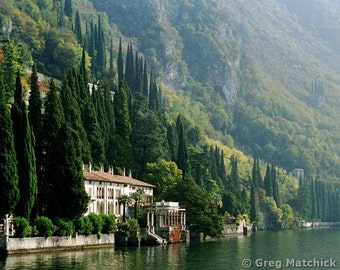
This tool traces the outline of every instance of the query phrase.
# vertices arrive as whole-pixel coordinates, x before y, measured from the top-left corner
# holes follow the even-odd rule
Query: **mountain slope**
[[[232,1],[160,1],[156,0],[140,1],[134,0],[121,2],[116,0],[103,1],[92,0],[96,9],[107,12],[110,22],[118,27],[125,36],[137,39],[138,49],[146,55],[153,67],[157,68],[164,83],[174,89],[183,89],[193,102],[198,102],[209,117],[210,124],[219,131],[219,135],[213,135],[222,140],[225,135],[232,135],[236,144],[247,153],[269,161],[273,161],[289,170],[295,167],[302,167],[311,174],[339,176],[340,150],[339,136],[340,132],[339,84],[340,80],[339,51],[339,24],[336,18],[340,17],[340,3],[332,0],[320,1],[269,1],[236,0]],[[323,88],[316,95],[312,90],[312,84]],[[216,124],[217,115],[222,115],[219,120],[222,124]],[[198,118],[195,125],[200,125]]]
[[[107,53],[112,43],[117,54],[118,39],[122,37],[124,45],[129,42],[146,57],[148,66],[163,84],[168,110],[171,116],[180,112],[187,116],[210,139],[218,140],[231,147],[235,146],[246,153],[277,164],[289,170],[301,166],[310,174],[340,177],[340,122],[339,89],[340,79],[339,52],[340,34],[338,18],[340,14],[340,3],[334,0],[292,0],[260,1],[242,0],[224,1],[192,0],[178,1],[160,0],[130,1],[107,0],[73,0],[73,10],[79,10],[84,34],[92,18],[96,24],[99,13],[105,34]],[[72,30],[73,18],[66,18],[60,23],[60,8],[53,6],[54,1],[37,1],[38,4],[24,0],[13,2],[0,1],[1,40],[9,36],[19,42],[27,66],[34,58],[38,63],[38,69],[46,74],[62,77],[63,70],[79,66],[82,49]]]

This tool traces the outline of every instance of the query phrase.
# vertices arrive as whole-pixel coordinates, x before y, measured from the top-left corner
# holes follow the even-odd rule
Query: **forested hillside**
[[[313,1],[311,7],[302,1],[299,6],[293,1],[165,1],[37,0],[0,1],[0,34],[1,108],[3,112],[3,146],[2,179],[10,182],[3,191],[3,210],[27,217],[43,214],[53,217],[70,218],[81,215],[87,202],[81,184],[81,163],[92,163],[95,168],[112,166],[117,174],[130,169],[134,176],[157,185],[155,198],[182,201],[188,208],[188,221],[209,235],[218,235],[223,221],[230,220],[241,214],[249,214],[252,221],[274,228],[295,227],[299,218],[338,221],[340,203],[338,193],[340,170],[339,78],[337,24],[327,12],[338,12],[340,5],[332,1]],[[75,196],[79,199],[72,209],[62,212],[66,196]],[[23,213],[19,195],[27,188],[30,202]],[[297,180],[287,173],[298,167],[304,169],[306,178]],[[65,179],[72,179],[64,195],[56,192]],[[30,153],[28,165],[21,153],[22,149]],[[272,219],[268,222],[258,212],[267,212]],[[37,71],[52,79],[38,80]],[[23,131],[18,128],[16,118],[21,120]],[[325,15],[315,15],[321,6]],[[26,178],[33,182],[29,187],[24,185]],[[333,38],[323,34],[326,27]],[[32,143],[23,146],[23,134],[27,134],[24,141]],[[312,12],[301,12],[301,5]],[[25,163],[25,174],[18,166]]]
[[[177,89],[184,89],[203,105],[209,116],[207,120],[215,129],[232,136],[237,146],[249,154],[274,161],[289,170],[295,167],[304,167],[309,174],[320,174],[326,176],[339,176],[339,106],[338,85],[339,79],[337,25],[336,15],[339,10],[338,4],[333,1],[302,1],[297,4],[293,1],[217,1],[132,1],[124,2],[111,0],[105,2],[93,0],[94,6],[100,10],[107,12],[110,22],[118,26],[122,33],[132,38],[137,38],[139,47],[158,69],[164,82]],[[204,94],[213,95],[218,92],[228,102],[216,106],[215,99],[210,99]],[[202,84],[192,84],[192,79]],[[128,12],[131,16],[123,16]]]

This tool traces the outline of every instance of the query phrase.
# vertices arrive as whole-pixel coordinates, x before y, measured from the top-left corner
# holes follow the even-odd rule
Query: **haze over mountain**
[[[210,114],[210,123],[224,134],[231,134],[237,146],[249,154],[273,161],[288,169],[303,167],[310,173],[334,175],[339,176],[340,135],[340,102],[339,97],[340,67],[339,63],[340,33],[340,2],[331,0],[321,1],[252,1],[248,0],[222,1],[138,1],[92,0],[96,9],[107,12],[110,21],[126,36],[135,40],[139,50],[145,54],[152,65],[159,73],[164,83],[176,90],[183,89],[198,102],[202,102],[204,110]],[[222,107],[226,115],[217,120],[216,113],[222,112],[213,101],[201,99],[211,92],[223,91],[221,96],[226,102]],[[202,83],[200,87],[193,85],[192,80]],[[208,85],[214,86],[213,91]]]
[[[117,49],[120,37],[145,56],[154,76],[162,80],[168,112],[180,112],[201,129],[206,136],[220,141],[230,147],[237,147],[247,154],[281,166],[289,171],[297,167],[305,168],[306,174],[340,178],[340,64],[340,2],[335,0],[232,0],[183,0],[125,0],[80,0],[73,2],[73,10],[79,10],[82,20],[88,20],[101,13],[108,51],[112,38]],[[39,36],[42,31],[31,21],[18,30],[20,20],[16,12],[8,16],[4,10],[5,16],[0,19],[4,34],[11,18],[13,22],[12,36],[22,40],[22,47],[42,64],[45,73],[54,74],[70,63],[59,63],[58,57],[42,48],[55,41],[46,34],[43,41]],[[66,32],[62,36],[76,44],[76,39]],[[80,59],[81,51],[80,46],[75,53]],[[39,2],[43,6],[53,1]],[[86,27],[83,23],[83,33]]]

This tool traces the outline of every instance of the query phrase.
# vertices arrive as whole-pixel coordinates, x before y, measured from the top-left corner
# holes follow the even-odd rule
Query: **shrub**
[[[73,222],[65,219],[57,219],[55,223],[56,226],[55,235],[60,236],[68,236],[72,234],[73,232]]]
[[[102,221],[103,219],[103,224],[102,233],[112,233],[116,231],[117,229],[116,218],[115,216],[111,214],[112,215],[103,215],[105,214],[101,215]]]
[[[39,216],[35,221],[36,228],[38,231],[38,236],[41,236],[48,237],[52,235],[55,229],[55,226],[54,226],[52,221],[47,217],[43,216]]]
[[[127,222],[129,225],[129,231],[132,233],[137,233],[138,230],[139,232],[139,225],[137,220],[133,218],[129,219],[128,218]]]
[[[91,222],[93,227],[92,234],[100,234],[102,230],[103,225],[103,221],[101,217],[101,216],[98,215],[94,213],[90,213],[88,216]]]
[[[126,232],[126,234],[129,230],[129,226],[128,222],[119,221],[117,225],[117,230],[121,232]]]
[[[83,216],[77,219],[75,226],[77,232],[82,235],[89,235],[91,234],[93,230],[93,226],[91,221],[88,216]]]
[[[14,216],[13,221],[15,232],[15,236],[21,238],[23,238],[29,236],[31,231],[30,228],[29,222],[26,218],[20,217],[15,217]]]

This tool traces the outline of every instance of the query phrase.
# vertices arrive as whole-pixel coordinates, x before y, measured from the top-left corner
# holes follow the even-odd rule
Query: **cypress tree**
[[[110,52],[109,67],[109,79],[112,80],[113,80],[113,79],[115,75],[114,69],[114,65],[113,60],[114,62],[113,55],[113,42],[111,38]]]
[[[36,153],[37,162],[40,158],[41,149],[42,127],[42,103],[38,82],[38,77],[37,73],[36,64],[33,64],[32,69],[32,71],[30,81],[30,87],[31,91],[30,93],[28,111],[29,109],[29,120],[30,124],[32,127],[36,141],[36,147],[35,145]]]
[[[250,198],[250,218],[252,222],[258,222],[259,218],[258,201],[255,185],[253,183],[251,187]]]
[[[97,60],[96,60],[98,71],[103,74],[105,70],[106,66],[106,62],[105,47],[105,43],[104,34],[101,23],[101,18],[99,15],[98,20],[98,25],[96,45],[96,52],[97,52],[96,56]]]
[[[50,82],[49,90],[45,104],[45,113],[43,116],[43,125],[44,135],[43,139],[44,143],[44,159],[43,164],[44,176],[41,180],[39,194],[39,211],[41,215],[46,207],[47,207],[46,202],[48,192],[51,185],[52,178],[49,178],[46,173],[47,171],[52,169],[53,164],[48,163],[53,160],[53,152],[51,151],[51,147],[52,143],[56,140],[58,132],[62,125],[65,121],[61,102],[59,92],[52,78]]]
[[[150,108],[151,108],[155,111],[157,111],[159,109],[158,98],[158,93],[156,81],[153,78],[152,73],[151,71],[150,80],[149,97],[149,104]]]
[[[146,60],[144,61],[143,76],[143,92],[144,96],[148,98],[149,94],[149,87],[148,80],[147,67]]]
[[[104,147],[104,143],[103,134],[98,121],[95,107],[94,106],[90,99],[89,99],[82,105],[84,106],[83,115],[83,121],[84,125],[91,148],[91,156],[95,164],[99,164],[98,165],[104,161],[104,154],[105,152]]]
[[[30,87],[31,91],[30,93],[28,109],[29,113],[28,115],[31,128],[33,135],[35,139],[35,146],[36,170],[38,181],[38,191],[36,203],[36,210],[38,210],[39,200],[39,195],[42,188],[43,178],[43,169],[42,171],[43,163],[43,147],[44,149],[43,142],[43,126],[42,105],[42,101],[39,88],[38,81],[38,77],[37,73],[36,64],[33,64],[32,69],[30,80]]]
[[[64,9],[64,13],[66,16],[71,17],[72,15],[72,0],[65,0]]]
[[[3,65],[3,77],[4,89],[5,93],[4,94],[5,101],[7,104],[7,102],[11,103],[14,95],[15,84],[16,80],[16,73],[18,69],[20,69],[19,63],[20,55],[19,48],[17,44],[12,40],[9,40],[6,45],[5,48],[5,57]]]
[[[69,124],[64,123],[58,131],[56,138],[51,145],[50,151],[54,155],[50,154],[48,160],[49,165],[46,175],[50,180],[50,185],[48,191],[46,213],[49,217],[53,218],[60,217],[58,218],[75,219],[81,216],[86,210],[89,200],[89,198],[85,190],[84,179],[82,173],[82,166],[80,142],[79,138],[76,132],[71,128]]]
[[[119,47],[117,59],[118,78],[118,82],[119,84],[118,89],[120,89],[121,84],[124,79],[124,65],[123,60],[122,47],[121,38],[119,41]]]
[[[239,188],[239,184],[238,167],[238,161],[236,156],[234,155],[232,155],[230,159],[231,169],[231,177],[232,187],[233,185],[234,189],[238,189]]]
[[[129,101],[128,94],[129,89],[125,81],[121,81],[119,90],[115,93],[114,104],[115,123],[116,129],[116,135],[114,145],[115,150],[113,154],[114,158],[114,164],[119,167],[129,166],[131,169],[133,165],[132,147],[130,142],[130,138],[132,130],[132,127],[130,119]]]
[[[106,117],[108,126],[107,127],[107,132],[105,140],[105,148],[106,154],[105,152],[106,159],[110,164],[109,160],[113,161],[114,157],[113,153],[114,151],[113,147],[114,143],[114,138],[116,131],[115,120],[115,116],[114,112],[112,95],[111,93],[108,85],[104,85],[103,88],[103,99]]]
[[[258,158],[254,158],[254,162],[252,172],[252,179],[255,186],[255,188],[261,188],[263,187],[263,183],[260,169],[259,160]]]
[[[90,55],[91,59],[91,67],[93,74],[95,71],[94,69],[95,65],[95,50],[96,52],[95,43],[95,39],[94,30],[93,21],[91,18],[90,29],[88,36],[88,54]],[[86,84],[88,81],[89,80],[86,80]]]
[[[64,78],[61,91],[61,101],[66,122],[70,124],[77,133],[80,139],[82,158],[83,162],[88,163],[91,159],[91,151],[89,142],[87,138],[87,135],[82,123],[81,114],[80,108],[75,97],[76,88],[75,90],[75,79],[70,71],[67,78]]]
[[[29,219],[37,196],[37,181],[36,166],[34,148],[34,139],[29,123],[26,105],[24,101],[19,69],[17,73],[14,101],[11,112],[13,123],[13,130],[15,147],[17,160],[17,164],[19,180],[18,185],[20,192],[20,198],[15,211],[17,215]]]
[[[129,44],[127,48],[127,51],[125,65],[125,79],[127,84],[130,88],[132,91],[133,96],[135,93],[134,85],[135,81],[135,67],[134,62],[132,45]]]
[[[131,129],[130,114],[129,109],[128,92],[127,94],[128,88],[125,82],[123,82],[123,86],[119,89],[115,95],[114,104],[114,111],[115,115],[116,127],[117,134],[121,136],[124,140],[129,141],[129,140],[131,133]]]
[[[177,119],[178,133],[178,155],[177,162],[178,168],[182,169],[183,175],[183,180],[189,171],[189,168],[188,153],[186,135],[184,129],[183,123],[180,114]]]
[[[278,181],[276,170],[276,168],[272,163],[271,168],[271,175],[273,191],[273,197],[278,207],[281,207],[281,202],[279,190]]]
[[[64,26],[64,22],[65,8],[65,4],[63,9],[62,5],[63,4],[57,6],[58,11],[57,9],[57,21],[58,27],[62,27]],[[68,0],[70,1],[72,0]]]
[[[264,187],[266,192],[266,196],[271,197],[273,197],[273,190],[272,175],[272,171],[270,167],[269,163],[267,163],[266,172],[264,179]]]
[[[138,55],[138,53],[136,50],[135,55],[135,79],[134,86],[135,92],[141,93],[142,91],[142,87],[143,65],[141,60]]]
[[[216,180],[218,176],[217,172],[216,155],[215,149],[211,145],[209,153],[210,157],[210,161],[209,163],[211,164],[210,169],[211,178],[214,180]]]
[[[78,81],[78,86],[80,88],[84,88],[81,86],[87,86],[88,82],[88,73],[86,67],[86,56],[84,47],[83,46],[82,55],[82,56],[80,68],[80,77],[81,82]],[[82,89],[85,91],[81,91],[81,89],[78,90],[80,91],[76,91],[80,93],[80,94],[78,98],[85,99],[89,96],[89,92],[87,88],[85,87],[83,87],[87,89]],[[75,81],[75,82],[77,81],[74,77]],[[76,77],[76,74],[73,76]],[[77,94],[76,97],[77,99]]]
[[[222,150],[220,156],[220,161],[218,170],[218,174],[223,184],[225,184],[227,179],[226,178],[226,171],[224,157],[224,153]]]
[[[19,199],[18,176],[16,154],[14,145],[14,141],[12,127],[13,124],[11,118],[9,108],[6,101],[5,94],[5,88],[0,77],[0,217],[2,217],[6,214],[12,214],[17,204]]]
[[[298,207],[298,211],[303,218],[308,219],[312,217],[316,211],[315,209],[311,209],[314,207],[313,202],[312,197],[311,193],[312,183],[307,178],[304,182],[304,184],[299,186],[297,199],[298,199],[297,203]]]
[[[77,10],[75,18],[75,27],[74,31],[77,38],[79,44],[83,44],[83,37],[82,32],[81,21],[79,13],[79,11]]]
[[[131,143],[133,148],[134,160],[137,167],[138,173],[140,176],[144,175],[147,163],[155,162],[160,159],[165,157],[166,150],[164,147],[164,135],[161,123],[159,119],[155,113],[147,106],[147,101],[143,95],[143,100],[139,99],[134,103],[133,118],[133,125],[131,137]]]
[[[167,130],[167,140],[168,142],[171,159],[172,161],[176,161],[177,159],[178,142],[178,138],[174,128],[172,124],[171,126],[169,123]]]

